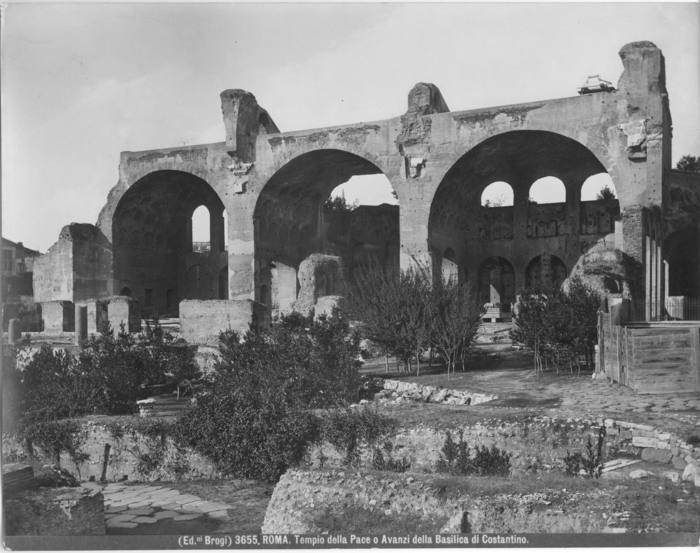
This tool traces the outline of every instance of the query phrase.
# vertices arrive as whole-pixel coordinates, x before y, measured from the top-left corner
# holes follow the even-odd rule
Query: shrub
[[[597,339],[597,312],[601,299],[597,292],[583,283],[580,277],[574,277],[570,280],[567,290],[563,290],[552,281],[547,279],[536,283],[522,291],[519,297],[513,326],[510,335],[513,340],[522,344],[533,352],[536,372],[542,372],[544,365],[551,361],[558,370],[563,364],[568,364],[572,372],[574,363],[580,369],[579,358],[584,355],[589,363],[593,361],[593,352]]]
[[[333,447],[337,452],[344,456],[345,463],[355,466],[359,463],[363,451],[372,450],[380,440],[385,439],[394,435],[398,425],[394,419],[381,415],[375,410],[367,408],[363,409],[348,409],[332,409],[322,416],[322,428],[321,433],[323,440]]]
[[[310,445],[316,441],[318,436],[318,419],[311,413],[291,408],[276,396],[268,399],[248,393],[244,390],[228,390],[197,397],[197,403],[177,421],[174,431],[177,442],[183,446],[191,447],[212,459],[225,474],[241,478],[249,478],[274,482],[290,467],[300,463]]]
[[[460,431],[458,443],[454,441],[450,433],[446,432],[445,440],[436,467],[438,472],[447,472],[458,475],[494,476],[507,476],[510,472],[511,466],[510,462],[511,454],[504,451],[493,445],[489,448],[485,446],[477,446],[474,451],[474,455],[470,457],[470,448],[463,438],[463,434]]]
[[[76,417],[92,413],[113,414],[130,414],[137,410],[136,401],[149,395],[149,386],[156,383],[179,382],[184,378],[197,379],[202,375],[194,357],[194,351],[155,324],[137,338],[121,330],[116,336],[110,327],[99,337],[90,337],[76,357],[63,350],[55,350],[46,343],[30,358],[22,348],[11,347],[3,348],[3,393],[12,409],[11,415],[24,421],[24,426],[37,422]]]
[[[33,296],[20,296],[19,301],[20,304],[18,314],[18,318],[20,322],[20,330],[23,332],[39,332],[43,331],[43,322],[40,305],[35,302]]]
[[[350,294],[351,315],[360,322],[361,331],[366,338],[379,345],[382,351],[403,360],[405,369],[410,370],[411,358],[418,359],[427,348],[434,347],[446,362],[449,371],[471,346],[479,327],[483,309],[469,284],[461,285],[455,278],[434,277],[429,268],[418,263],[406,270],[401,270],[373,265],[361,271]]]
[[[603,466],[603,446],[606,433],[604,426],[599,432],[596,446],[595,447],[589,434],[585,448],[585,455],[580,452],[570,453],[567,449],[567,454],[563,459],[565,466],[565,473],[571,476],[577,476],[582,469],[587,476],[598,478],[600,476]]]
[[[48,456],[54,459],[56,464],[60,469],[60,457],[61,453],[67,453],[71,459],[78,467],[89,459],[89,455],[81,450],[87,439],[87,432],[78,421],[67,419],[58,421],[44,421],[36,422],[24,428],[22,433],[25,438],[38,447]]]
[[[316,321],[296,314],[283,317],[266,330],[251,328],[242,339],[234,330],[220,334],[220,357],[216,360],[213,373],[204,380],[202,391],[195,396],[195,406],[178,421],[175,432],[178,443],[193,447],[213,460],[224,473],[240,477],[274,481],[291,466],[299,464],[310,446],[319,439],[320,421],[309,409],[341,406],[357,400],[360,383],[358,371],[359,337],[336,310],[331,317],[322,317]]]
[[[147,379],[143,385],[171,383],[175,385],[178,393],[178,400],[180,395],[180,385],[185,381],[198,381],[202,376],[202,372],[195,358],[196,348],[191,346],[183,339],[174,337],[171,333],[164,331],[156,318],[154,325],[146,320],[146,327],[140,337],[139,350],[145,358],[144,361],[147,368]]]
[[[405,472],[410,469],[411,463],[405,456],[399,459],[393,457],[393,444],[387,439],[381,448],[374,446],[372,458],[372,468],[376,470],[385,471],[389,471],[401,473]]]

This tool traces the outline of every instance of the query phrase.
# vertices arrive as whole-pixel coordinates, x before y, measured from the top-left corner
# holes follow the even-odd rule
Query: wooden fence
[[[637,393],[646,394],[661,393],[694,392],[700,391],[700,322],[688,321],[629,322],[628,317],[630,306],[626,299],[610,306],[606,299],[599,312],[599,370],[611,380],[631,388]]]

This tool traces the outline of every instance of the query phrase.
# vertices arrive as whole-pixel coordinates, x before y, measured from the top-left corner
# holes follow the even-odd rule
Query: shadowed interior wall
[[[117,289],[129,288],[132,296],[138,300],[144,311],[150,310],[173,315],[177,305],[182,299],[220,299],[219,274],[228,265],[223,236],[223,204],[214,190],[201,178],[180,171],[158,171],[150,174],[138,181],[125,193],[116,209],[113,221],[114,276]],[[192,213],[202,204],[210,211],[210,251],[192,252]]]

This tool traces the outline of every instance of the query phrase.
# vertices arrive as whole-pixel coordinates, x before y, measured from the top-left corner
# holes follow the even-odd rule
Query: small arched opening
[[[131,289],[128,287],[123,287],[120,293],[121,296],[124,296],[131,297],[132,295]]]
[[[191,218],[192,232],[192,251],[196,253],[203,253],[211,250],[211,218],[209,210],[206,206],[201,205],[194,210]]]
[[[592,235],[598,234],[607,235],[615,232],[615,223],[620,220],[620,208],[614,183],[612,179],[608,173],[600,173],[587,178],[581,188],[581,201],[580,206],[581,234]]]
[[[511,207],[514,203],[514,195],[512,187],[506,182],[502,181],[498,181],[490,184],[484,189],[481,195],[481,206],[484,207],[494,208],[501,207]]]
[[[543,238],[565,234],[566,216],[566,189],[563,182],[555,177],[548,176],[536,180],[529,189],[528,204],[528,238]]]

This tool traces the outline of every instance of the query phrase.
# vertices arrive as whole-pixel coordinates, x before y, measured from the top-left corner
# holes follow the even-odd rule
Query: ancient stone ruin
[[[137,329],[138,313],[182,316],[182,336],[199,342],[229,326],[244,330],[254,317],[265,320],[294,309],[312,314],[321,300],[324,313],[350,282],[371,260],[405,268],[418,260],[476,285],[483,298],[497,313],[507,312],[521,288],[547,274],[559,281],[578,273],[601,289],[657,304],[672,295],[700,297],[700,176],[671,169],[672,126],[662,53],[652,42],[635,42],[620,50],[624,70],[616,87],[567,98],[452,112],[435,84],[418,83],[409,93],[406,113],[386,120],[282,133],[250,92],[229,89],[221,94],[225,142],[120,154],[119,178],[95,224],[70,224],[63,228],[57,242],[34,265],[34,290],[50,328],[70,330],[73,304],[89,305],[89,325],[97,329],[102,319],[114,317]],[[323,204],[335,187],[356,175],[385,174],[398,198],[399,206],[362,207],[350,212],[324,210]],[[531,185],[543,177],[557,177],[567,191],[563,203],[535,204],[528,201]],[[613,180],[617,198],[581,201],[581,188],[589,177],[607,172]],[[192,246],[192,213],[202,205],[210,211],[210,243],[204,247]],[[499,180],[511,185],[513,206],[482,206],[482,191]]]

